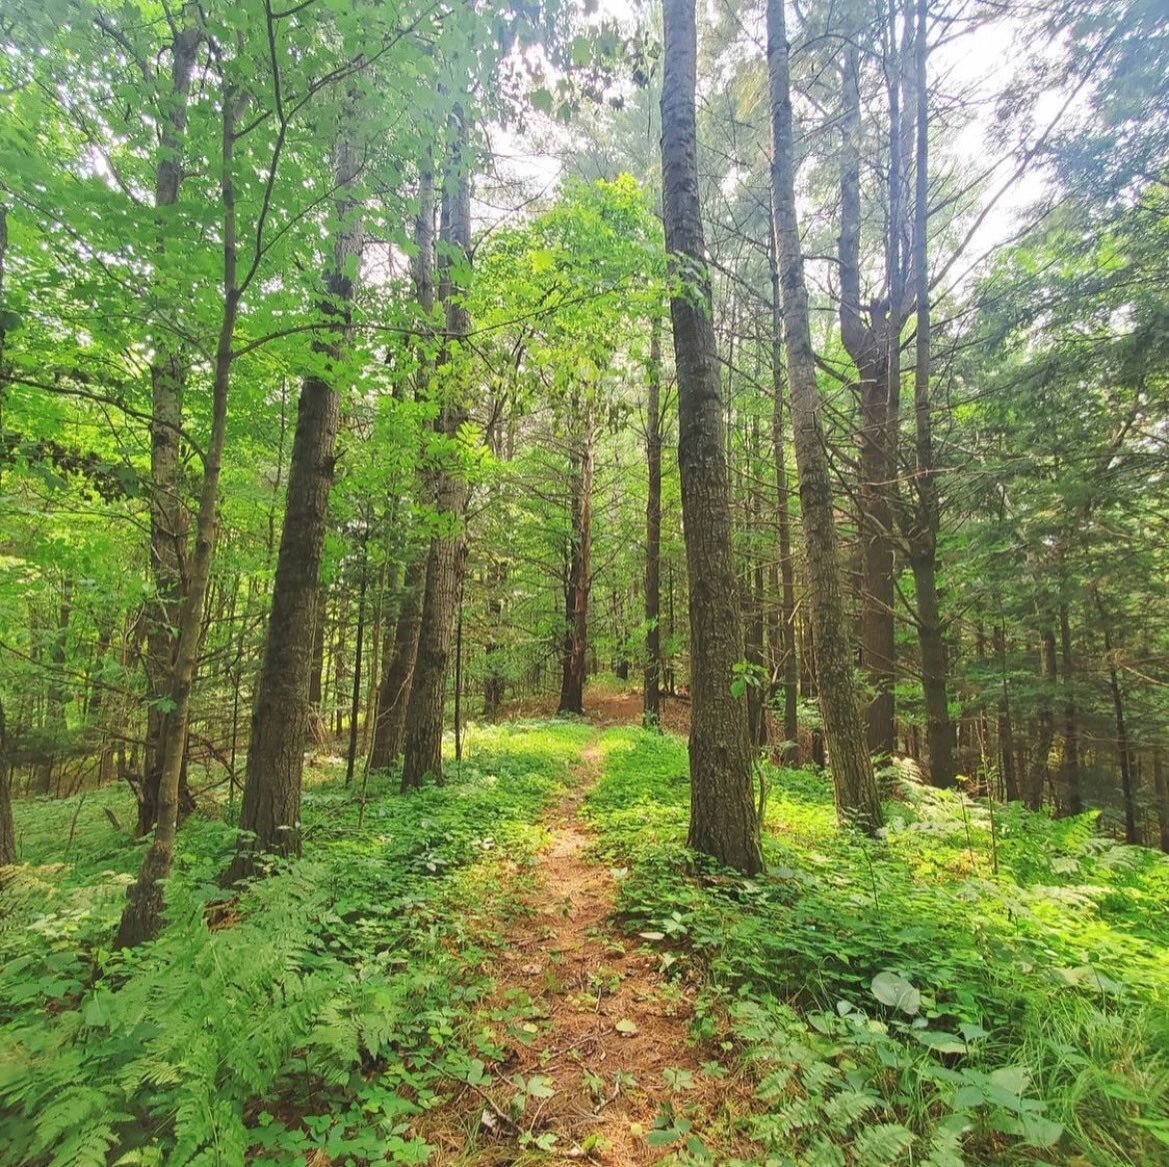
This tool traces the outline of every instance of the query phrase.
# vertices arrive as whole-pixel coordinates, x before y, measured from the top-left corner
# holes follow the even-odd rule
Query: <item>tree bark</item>
[[[1159,831],[1159,844],[1162,851],[1169,854],[1169,786],[1164,769],[1162,749],[1156,746],[1153,751],[1152,766],[1155,798]]]
[[[909,555],[915,583],[916,621],[921,659],[929,776],[934,787],[951,788],[956,784],[953,725],[949,714],[946,651],[937,582],[937,540],[941,523],[932,435],[930,296],[928,261],[929,178],[928,159],[928,87],[927,0],[916,0],[915,79],[917,109],[913,257],[916,311],[914,395],[915,410],[916,512],[908,533]]]
[[[361,706],[363,649],[365,633],[368,569],[367,543],[363,538],[361,548],[361,566],[359,582],[359,593],[350,724],[346,769],[346,786],[352,785],[358,749],[359,729],[359,715]]]
[[[783,411],[784,389],[782,342],[783,315],[777,244],[773,223],[769,238],[769,255],[772,289],[772,334],[770,350],[773,399],[771,440],[776,479],[776,521],[779,555],[778,574],[780,582],[779,620],[773,638],[773,688],[778,682],[783,688],[783,738],[785,745],[780,761],[798,762],[798,710],[799,664],[796,648],[795,613],[795,568],[791,538],[790,489],[787,466]]]
[[[403,733],[418,649],[418,637],[421,620],[421,590],[425,581],[426,558],[417,557],[411,560],[406,569],[398,617],[391,650],[383,656],[384,666],[378,696],[378,711],[370,763],[371,769],[382,770],[392,765],[401,752]]]
[[[233,179],[236,97],[234,89],[227,84],[223,98],[220,183],[223,214],[223,308],[213,367],[211,430],[205,453],[196,524],[196,541],[179,615],[177,647],[169,697],[173,712],[162,741],[163,758],[155,832],[135,883],[130,887],[115,941],[116,948],[131,947],[156,937],[162,925],[163,897],[162,882],[170,876],[178,823],[180,785],[190,711],[190,700],[198,659],[203,617],[216,538],[219,484],[226,431],[233,343],[241,293],[237,280],[237,246],[234,183]]]
[[[370,765],[375,770],[387,769],[400,754],[405,723],[417,655],[422,603],[420,591],[425,582],[426,557],[414,553],[406,565],[392,650],[388,638],[378,690],[377,711]],[[434,309],[434,269],[435,257],[434,234],[435,195],[432,156],[428,149],[420,166],[418,207],[414,225],[415,254],[411,266],[422,331],[427,334],[431,328]],[[424,353],[420,353],[417,395],[423,391],[423,379],[429,375],[431,365]]]
[[[891,430],[896,421],[891,408],[889,301],[872,304],[868,321],[862,309],[860,248],[861,226],[859,48],[852,42],[845,49],[841,77],[841,139],[840,161],[841,223],[838,247],[840,278],[840,322],[842,342],[856,368],[860,407],[858,475],[859,531],[861,550],[860,622],[861,628],[861,664],[875,693],[864,712],[869,752],[889,756],[895,748],[894,713],[895,654],[894,599],[894,553],[891,498],[896,470],[891,457]],[[901,225],[891,218],[889,248]]]
[[[720,379],[699,198],[695,101],[697,46],[694,0],[666,0],[664,7],[664,72],[661,104],[662,134],[663,206],[667,253],[675,283],[670,302],[679,395],[679,462],[685,540],[690,588],[691,674],[692,691],[690,749],[691,804],[689,846],[749,875],[762,869],[759,827],[754,799],[751,752],[744,700],[733,695],[734,671],[743,651],[731,541],[728,471],[725,459]]]
[[[8,761],[7,738],[5,712],[2,700],[0,700],[0,868],[17,863],[16,841],[11,798],[11,775]]]
[[[651,322],[650,348],[647,375],[646,449],[648,473],[644,609],[646,632],[643,696],[643,723],[648,728],[658,728],[660,724],[661,667],[660,592],[662,492],[661,317],[655,312]]]
[[[467,494],[466,482],[458,465],[440,464],[435,471],[435,503],[441,530],[431,541],[426,563],[426,578],[417,651],[405,736],[402,789],[418,788],[428,773],[438,783],[442,782],[441,750],[447,673],[455,613],[465,559],[463,523]],[[471,211],[468,128],[463,110],[455,110],[455,133],[443,189],[441,234],[446,245],[440,262],[441,298],[445,305],[447,338],[455,344],[470,331],[462,290],[453,284],[454,255],[458,253],[460,265],[470,263]],[[459,431],[466,417],[465,390],[458,367],[454,367],[454,384],[444,385],[445,401],[436,425],[449,441],[443,459],[453,457]],[[457,359],[449,344],[442,357],[448,371]]]
[[[1054,698],[1057,681],[1057,671],[1054,632],[1049,628],[1045,628],[1041,638],[1040,657],[1043,685],[1037,717],[1037,731],[1025,795],[1026,806],[1033,811],[1039,811],[1043,805],[1044,792],[1049,776],[1049,758],[1054,739]]]
[[[567,573],[564,586],[565,608],[565,632],[562,655],[562,683],[557,713],[562,714],[583,714],[583,693],[586,669],[588,608],[591,585],[592,499],[594,461],[594,440],[592,419],[587,406],[583,413],[583,432],[571,451],[570,489],[571,531],[566,563]]]
[[[1126,842],[1132,844],[1139,842],[1136,818],[1135,788],[1130,744],[1124,705],[1124,697],[1117,666],[1117,657],[1109,620],[1098,590],[1093,584],[1092,593],[1100,619],[1108,668],[1109,689],[1112,700],[1116,737],[1116,756],[1120,775]]]
[[[300,808],[304,753],[310,738],[310,690],[317,608],[320,601],[320,571],[328,519],[328,504],[334,478],[334,451],[339,419],[335,365],[342,360],[347,337],[312,345],[324,368],[306,375],[302,383],[289,467],[287,496],[264,651],[255,699],[239,826],[251,836],[239,849],[226,877],[229,883],[256,873],[258,854],[298,855],[300,851]],[[337,192],[331,263],[323,278],[326,298],[321,305],[322,316],[347,324],[356,291],[356,271],[364,241],[352,188],[361,166],[360,152],[342,135],[335,148],[334,171]]]
[[[1068,604],[1064,602],[1060,606],[1061,678],[1064,695],[1064,744],[1062,761],[1063,781],[1068,812],[1073,815],[1080,814],[1083,809],[1080,772],[1078,719],[1075,695],[1075,674]]]
[[[137,835],[147,835],[157,820],[163,757],[162,743],[167,735],[167,698],[176,656],[178,615],[185,584],[188,518],[182,483],[181,439],[188,358],[167,332],[160,329],[151,366],[151,459],[150,552],[154,597],[147,607],[147,650],[145,660],[147,688],[147,722],[142,781],[138,791]],[[189,91],[201,34],[196,27],[179,28],[171,45],[171,103],[161,123],[160,150],[155,177],[155,207],[161,212],[177,203],[183,176],[182,152],[186,133]],[[184,784],[180,794],[180,817],[190,812],[194,804]],[[159,253],[165,251],[167,226],[161,213],[157,225]]]
[[[789,57],[783,0],[767,0],[768,56],[773,144],[772,176],[773,208],[782,294],[784,331],[792,407],[818,686],[839,815],[874,833],[882,824],[882,812],[859,706],[841,590],[831,487],[822,433],[821,408],[810,329],[795,191],[795,164]]]

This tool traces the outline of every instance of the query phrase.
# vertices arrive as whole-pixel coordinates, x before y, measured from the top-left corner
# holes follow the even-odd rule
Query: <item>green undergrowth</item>
[[[538,723],[470,731],[463,765],[449,764],[447,786],[400,797],[392,775],[372,775],[360,827],[358,794],[328,774],[304,792],[304,858],[286,863],[223,908],[217,879],[236,837],[228,816],[195,818],[182,829],[176,873],[167,887],[169,922],[159,940],[127,955],[110,952],[110,939],[141,852],[103,813],[108,804],[122,823],[130,821],[123,793],[108,790],[79,799],[20,801],[15,808],[26,864],[7,870],[0,904],[0,1159],[4,1167],[53,1165],[303,1163],[317,1150],[336,1164],[424,1163],[431,1149],[413,1133],[410,1121],[494,1052],[488,1032],[470,1020],[491,983],[487,973],[498,929],[540,841],[539,812],[565,785],[589,727]]]
[[[807,770],[767,770],[766,875],[748,880],[698,866],[683,844],[689,810],[686,743],[670,736],[623,728],[604,735],[605,767],[584,808],[599,833],[598,853],[621,874],[619,907],[628,928],[659,953],[664,968],[704,985],[697,1031],[744,1058],[758,1084],[758,1113],[745,1121],[763,1164],[835,1165],[1003,1163],[1142,1164],[1169,1163],[1169,860],[1098,835],[1089,816],[1057,821],[1012,807],[997,808],[903,783],[886,806],[889,826],[873,841],[838,828],[827,777]],[[709,1162],[698,1145],[679,1146],[677,1162]]]

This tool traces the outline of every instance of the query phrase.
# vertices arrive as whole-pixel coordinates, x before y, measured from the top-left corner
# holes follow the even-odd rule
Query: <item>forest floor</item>
[[[497,1066],[497,1085],[468,1091],[428,1115],[420,1130],[441,1149],[432,1163],[474,1167],[515,1163],[515,1135],[536,1150],[555,1151],[557,1157],[634,1167],[659,1161],[669,1153],[646,1142],[646,1133],[672,1127],[675,1104],[709,1151],[727,1141],[732,1117],[724,1074],[704,1075],[702,1067],[716,1052],[701,1050],[689,1033],[694,1017],[693,992],[663,974],[661,958],[646,945],[633,946],[616,925],[616,892],[622,870],[610,868],[589,854],[596,835],[581,819],[581,806],[602,772],[605,750],[600,732],[582,749],[569,790],[541,817],[549,834],[513,918],[503,926],[488,1015],[519,999],[530,1005],[528,1032],[501,1027],[498,1036],[505,1053]],[[629,721],[640,712],[638,695],[607,694],[591,706],[590,721],[609,726]],[[516,1080],[537,1084],[530,1113],[516,1116],[508,1108]],[[747,1108],[752,1092],[744,1084],[741,1102]]]
[[[394,771],[346,786],[340,758],[310,757],[302,802],[304,856],[279,864],[223,910],[220,875],[237,842],[233,805],[209,801],[183,826],[160,939],[130,954],[111,951],[110,940],[145,845],[120,825],[133,821],[133,797],[124,785],[15,803],[20,863],[3,871],[0,889],[0,1167],[48,1167],[53,1163],[311,1167],[545,1167],[574,1161],[602,1167],[960,1167],[965,1164],[1133,1167],[1169,1162],[1169,858],[1103,836],[1091,814],[1060,820],[925,787],[897,767],[884,774],[887,828],[875,841],[840,828],[828,774],[763,764],[765,874],[745,880],[686,850],[690,776],[685,738],[640,728],[636,693],[586,693],[590,719],[537,717],[467,728],[444,785],[401,796]],[[686,702],[669,703],[667,727],[683,719]]]

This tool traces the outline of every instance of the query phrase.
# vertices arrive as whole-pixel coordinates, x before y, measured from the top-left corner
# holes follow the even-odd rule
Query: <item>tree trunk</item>
[[[820,401],[810,329],[795,191],[794,137],[790,85],[790,71],[783,0],[768,0],[768,55],[773,141],[772,182],[776,240],[782,292],[784,329],[791,396],[817,674],[823,722],[840,816],[873,833],[881,826],[882,812],[859,707],[841,589],[830,479],[823,442]]]
[[[1064,692],[1064,744],[1062,762],[1064,786],[1068,812],[1073,815],[1080,814],[1083,808],[1080,773],[1078,720],[1075,696],[1075,679],[1071,632],[1068,606],[1066,602],[1060,605],[1060,626],[1062,685]]]
[[[343,360],[346,337],[312,345],[324,363],[322,371],[308,374],[302,382],[289,467],[286,503],[264,650],[255,699],[239,826],[252,837],[240,847],[226,877],[230,883],[256,873],[257,853],[296,855],[300,853],[300,808],[304,753],[310,738],[310,687],[317,608],[320,601],[320,574],[334,474],[334,451],[339,419],[339,395],[332,382],[340,377],[334,367]],[[354,267],[363,247],[363,227],[354,214],[353,184],[363,163],[360,152],[343,138],[336,143],[334,166],[337,196],[330,268],[323,275],[326,298],[320,307],[323,319],[339,317],[347,325],[356,289]]]
[[[732,554],[728,475],[724,450],[721,389],[699,198],[695,101],[697,46],[694,0],[666,0],[664,7],[665,48],[661,106],[662,128],[663,207],[667,252],[674,278],[684,284],[670,295],[679,402],[678,450],[685,540],[690,588],[691,676],[692,693],[690,747],[691,806],[689,846],[749,875],[762,869],[759,827],[754,799],[751,752],[744,700],[733,695],[734,669],[743,652]]]
[[[402,783],[403,790],[419,787],[427,774],[442,783],[441,751],[447,671],[455,613],[465,558],[463,522],[468,487],[459,466],[442,464],[435,470],[435,504],[442,530],[431,541],[426,563],[426,579],[415,667],[406,727]],[[443,189],[442,214],[441,298],[446,306],[446,336],[456,343],[469,332],[469,321],[461,290],[452,283],[457,253],[459,265],[470,264],[471,215],[469,137],[464,112],[455,110],[455,134]],[[458,432],[465,419],[465,388],[456,369],[455,385],[446,387],[447,397],[436,425],[448,440],[443,458],[454,457]],[[460,359],[448,347],[443,356],[445,364]]]
[[[351,703],[350,729],[347,755],[346,774],[346,786],[352,785],[353,780],[358,746],[361,699],[363,648],[365,629],[368,571],[367,543],[363,538],[360,576],[353,687]]]
[[[773,686],[782,676],[783,702],[783,739],[786,744],[780,760],[795,764],[799,758],[797,713],[798,705],[799,671],[795,629],[795,566],[792,550],[789,496],[790,490],[787,468],[783,413],[784,385],[781,335],[783,327],[782,302],[776,239],[773,228],[768,239],[772,289],[772,317],[771,366],[773,398],[772,417],[772,447],[776,479],[776,519],[779,555],[778,574],[781,582],[778,624],[773,647]]]
[[[16,840],[11,801],[11,774],[8,762],[6,723],[3,702],[0,700],[0,868],[17,863]]]
[[[377,709],[370,765],[373,770],[387,769],[400,753],[417,655],[422,603],[420,592],[425,581],[426,557],[413,553],[406,566],[392,648],[387,638],[378,690]],[[435,197],[432,155],[428,149],[420,166],[418,207],[414,227],[415,254],[411,266],[416,298],[421,317],[420,328],[425,335],[431,331],[434,306],[434,227]],[[420,354],[417,394],[423,390],[422,380],[430,373],[430,364],[424,352]]]
[[[588,605],[591,583],[591,525],[594,458],[594,440],[592,419],[587,407],[584,412],[583,433],[570,454],[571,528],[564,593],[565,597],[565,632],[562,656],[562,681],[557,714],[583,714],[583,693],[586,670]]]
[[[1042,807],[1045,789],[1049,776],[1049,758],[1054,739],[1054,693],[1057,681],[1055,638],[1051,629],[1047,627],[1042,634],[1040,654],[1043,686],[1037,718],[1037,730],[1032,761],[1028,776],[1025,801],[1029,809],[1037,812]]]
[[[308,697],[309,703],[309,736],[311,741],[318,744],[324,743],[328,735],[322,712],[323,690],[323,678],[325,654],[325,607],[323,600],[319,600],[313,615],[313,634]]]
[[[946,651],[937,585],[937,537],[941,525],[933,447],[930,386],[931,367],[930,290],[928,264],[929,172],[928,167],[927,0],[917,0],[917,28],[915,42],[915,77],[917,108],[913,261],[916,309],[916,340],[914,390],[915,414],[916,514],[908,532],[909,554],[915,583],[916,621],[921,659],[929,776],[934,787],[951,788],[956,784],[954,752],[954,728],[949,714]]]
[[[767,746],[767,688],[765,680],[764,631],[764,565],[759,550],[761,504],[758,481],[754,469],[759,463],[760,436],[758,418],[752,419],[748,457],[746,461],[749,473],[746,485],[747,533],[749,541],[751,568],[743,589],[745,601],[745,661],[753,668],[747,693],[749,735],[757,750]]]
[[[643,722],[648,729],[660,726],[661,662],[660,596],[662,456],[661,359],[662,318],[655,312],[651,322],[650,350],[647,371],[646,449],[648,472],[648,485],[646,515],[646,545],[644,605],[646,633],[643,696]]]
[[[1153,781],[1159,832],[1159,844],[1162,851],[1169,854],[1169,786],[1163,764],[1163,755],[1160,747],[1154,747],[1152,762]]]
[[[217,511],[222,457],[225,440],[233,342],[241,292],[236,280],[237,254],[233,160],[236,100],[233,88],[227,84],[223,99],[221,154],[221,194],[223,213],[223,310],[214,359],[211,430],[205,453],[196,524],[196,541],[179,615],[177,644],[169,700],[173,710],[162,741],[163,763],[159,787],[158,816],[153,839],[147,850],[136,882],[130,887],[115,941],[116,948],[130,947],[156,937],[162,925],[163,882],[170,875],[178,823],[180,782],[185,755],[191,693],[198,661],[203,616],[217,531]]]
[[[426,563],[425,558],[414,558],[407,566],[392,649],[383,655],[383,673],[378,695],[378,711],[370,762],[371,769],[382,770],[391,766],[401,752],[403,733],[418,649],[418,637],[421,619],[421,589],[424,584]]]
[[[856,367],[860,409],[858,474],[859,530],[861,549],[860,623],[861,627],[861,664],[875,693],[866,710],[866,734],[870,752],[889,756],[894,750],[895,629],[894,624],[894,555],[891,500],[894,469],[890,455],[890,431],[895,421],[891,411],[889,357],[888,302],[872,307],[873,319],[866,321],[862,309],[860,248],[861,228],[859,48],[853,42],[845,50],[841,76],[841,224],[838,246],[840,269],[840,322],[842,343]]]
[[[1126,842],[1135,845],[1139,840],[1136,821],[1135,789],[1132,759],[1125,713],[1123,691],[1120,683],[1115,646],[1112,638],[1110,623],[1098,591],[1093,584],[1092,592],[1100,619],[1108,665],[1109,687],[1113,708],[1116,736],[1116,756],[1120,774]]]
[[[150,557],[154,596],[147,608],[147,650],[145,660],[147,691],[147,722],[143,774],[138,793],[137,835],[147,835],[157,821],[159,790],[163,761],[162,743],[167,734],[167,700],[176,655],[178,615],[184,584],[188,521],[181,480],[182,468],[180,451],[187,358],[164,328],[154,339],[155,354],[151,364],[151,454]],[[160,210],[177,204],[183,173],[183,148],[186,131],[188,98],[201,33],[195,27],[178,30],[172,45],[172,102],[162,122],[159,159],[155,175],[155,207]],[[157,223],[159,253],[165,250],[167,224],[161,214]],[[180,816],[193,810],[193,801],[184,789],[180,798]]]

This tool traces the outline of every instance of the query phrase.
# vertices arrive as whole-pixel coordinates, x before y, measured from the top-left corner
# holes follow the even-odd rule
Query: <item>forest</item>
[[[728,1167],[1144,1166],[1169,1161],[1169,9],[1164,0],[8,0],[0,9],[0,1167],[652,1164]]]

